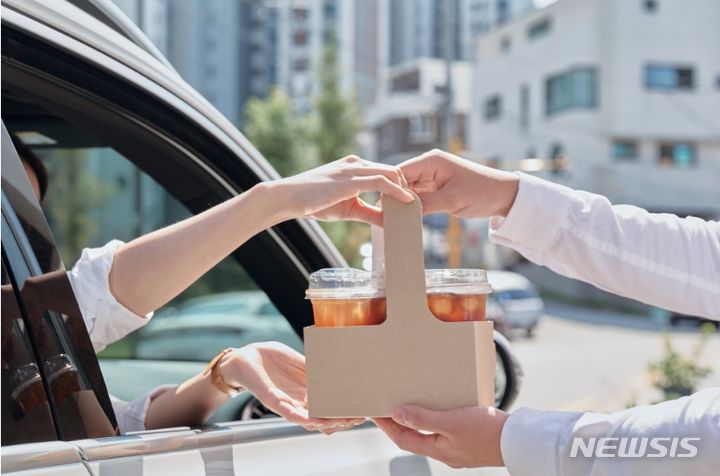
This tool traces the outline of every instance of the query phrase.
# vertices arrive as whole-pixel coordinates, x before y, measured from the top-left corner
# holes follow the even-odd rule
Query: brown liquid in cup
[[[315,325],[319,327],[334,327],[376,325],[383,323],[386,319],[386,301],[384,297],[376,298],[352,299],[312,299]],[[486,294],[477,294],[431,293],[427,296],[429,309],[435,317],[445,322],[485,321]]]

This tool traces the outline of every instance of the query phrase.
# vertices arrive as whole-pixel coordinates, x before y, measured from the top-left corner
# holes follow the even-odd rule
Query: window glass
[[[658,9],[658,4],[657,0],[642,0],[642,4],[644,9],[647,13],[655,13]]]
[[[488,121],[499,119],[502,113],[502,98],[498,95],[494,95],[486,100],[484,107],[484,118]]]
[[[530,126],[530,90],[529,85],[523,84],[520,88],[520,124],[521,128],[526,129]]]
[[[546,112],[548,116],[564,110],[578,108],[594,108],[597,104],[597,94],[596,71],[592,68],[578,68],[571,71],[548,78],[546,82]]]
[[[116,434],[115,416],[75,296],[58,254],[25,169],[19,159],[12,142],[3,126],[2,207],[2,238],[3,258],[6,262],[8,276],[12,283],[27,333],[32,343],[39,372],[46,383],[45,388],[58,433],[59,438],[67,440],[111,436]]]
[[[549,19],[545,19],[530,25],[527,31],[527,35],[528,39],[533,40],[537,40],[549,34],[551,30],[551,22]]]
[[[689,89],[693,88],[694,82],[693,68],[683,67],[678,67],[666,65],[647,65],[645,69],[645,79],[646,87],[650,89],[666,90],[683,89]]]
[[[412,143],[426,143],[434,140],[436,135],[435,118],[431,116],[414,116],[409,119],[409,138]]]
[[[697,161],[695,145],[688,143],[665,143],[660,145],[659,150],[659,161],[662,166],[682,168],[690,167],[696,165]]]
[[[42,377],[31,344],[16,296],[16,290],[10,279],[6,265],[5,252],[3,248],[2,271],[2,310],[1,314],[2,326],[2,376],[0,380],[2,388],[1,394],[2,402],[2,430],[0,434],[2,445],[8,445],[53,440],[58,439]]]
[[[612,146],[613,159],[614,157],[616,159],[627,160],[637,159],[637,146],[636,142],[628,140],[614,140]]]

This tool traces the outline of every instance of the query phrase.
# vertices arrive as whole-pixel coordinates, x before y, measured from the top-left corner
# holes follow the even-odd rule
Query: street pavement
[[[523,368],[524,378],[520,393],[513,408],[524,406],[548,410],[579,410],[609,412],[621,410],[632,403],[640,404],[656,402],[661,395],[651,386],[647,369],[649,364],[663,355],[663,334],[656,324],[646,318],[604,311],[597,311],[549,303],[546,317],[541,321],[534,338],[516,337],[511,344]],[[715,333],[709,339],[702,356],[702,362],[712,367],[713,373],[701,383],[700,388],[720,385],[720,334]],[[670,331],[672,344],[678,350],[686,354],[690,352],[698,340],[698,331],[687,329]]]

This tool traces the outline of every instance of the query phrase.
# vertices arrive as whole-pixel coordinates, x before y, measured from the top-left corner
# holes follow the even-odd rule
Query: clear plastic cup
[[[448,322],[475,321],[484,321],[486,316],[486,297],[492,290],[487,280],[486,271],[478,269],[435,269],[437,270],[425,270],[428,305],[431,311],[438,319]]]
[[[373,325],[380,324],[386,320],[385,293],[376,289],[372,284],[372,273],[351,268],[326,268],[310,274],[309,287],[305,295],[312,301],[315,325],[319,327],[335,327]]]
[[[355,326],[360,325],[378,325],[386,320],[386,306],[383,273],[374,273],[348,268],[327,268],[311,274],[306,296],[312,301],[315,325],[321,327]],[[447,322],[476,321],[485,320],[486,297],[491,291],[485,270],[476,269],[440,269],[426,271],[426,282],[428,306],[433,314],[439,319]]]

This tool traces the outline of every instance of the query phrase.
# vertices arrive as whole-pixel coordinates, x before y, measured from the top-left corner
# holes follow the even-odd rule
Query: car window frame
[[[59,315],[33,322],[27,312],[27,305],[18,285],[18,271],[30,277],[39,276],[50,271],[64,271],[63,265],[41,208],[3,121],[2,126],[2,217],[3,231],[2,244],[3,254],[21,312],[39,368],[58,439],[74,439],[63,427],[60,407],[53,398],[42,357],[56,352],[49,347],[44,349],[38,336],[38,331],[54,337],[53,342],[64,354],[70,355],[77,365],[76,369],[95,397],[111,428],[105,436],[117,435],[117,423],[110,397],[86,328],[82,320],[74,293],[68,281],[70,304],[75,306],[77,313],[68,317],[66,323],[55,310],[50,312]],[[22,224],[29,224],[40,235],[51,253],[46,263],[40,263],[34,246]],[[15,253],[7,253],[9,246],[17,249]],[[35,328],[39,324],[43,329]]]

